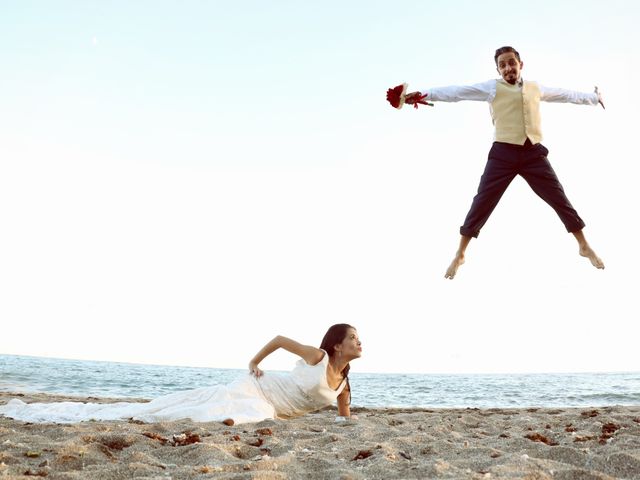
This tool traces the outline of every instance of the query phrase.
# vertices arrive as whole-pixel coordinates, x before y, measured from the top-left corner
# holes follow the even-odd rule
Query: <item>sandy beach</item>
[[[336,424],[336,410],[330,409],[291,420],[269,420],[258,423],[230,426],[219,423],[198,423],[187,421],[147,424],[131,421],[87,422],[76,424],[33,424],[0,417],[0,478],[44,477],[54,479],[289,479],[420,479],[429,478],[474,479],[640,479],[640,406],[629,407],[614,406],[593,408],[463,409],[353,409],[359,419]],[[121,400],[90,397],[71,397],[43,394],[19,394],[0,393],[0,404],[17,397],[26,402],[64,400],[106,402]]]

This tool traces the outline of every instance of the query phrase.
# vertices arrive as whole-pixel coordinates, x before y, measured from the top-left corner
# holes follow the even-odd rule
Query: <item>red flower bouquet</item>
[[[406,92],[408,87],[408,83],[404,83],[392,88],[388,89],[386,96],[387,100],[391,105],[393,107],[397,109],[401,109],[406,102]],[[416,109],[418,108],[418,104],[433,106],[433,104],[423,100],[427,97],[427,93],[407,103],[413,104]]]
[[[404,83],[393,88],[388,89],[386,96],[387,100],[391,105],[393,107],[397,109],[401,109],[405,102],[405,97],[408,84]]]

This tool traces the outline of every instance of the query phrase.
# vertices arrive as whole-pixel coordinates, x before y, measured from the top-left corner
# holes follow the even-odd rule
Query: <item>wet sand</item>
[[[94,479],[98,480],[141,479],[422,479],[429,478],[472,479],[583,480],[619,478],[640,480],[640,406],[589,408],[463,409],[354,409],[358,420],[336,423],[336,410],[331,408],[299,418],[230,426],[215,422],[201,423],[183,421],[148,424],[131,421],[85,422],[74,424],[33,424],[0,417],[0,478]],[[88,397],[71,397],[43,394],[21,394],[2,392],[0,396],[0,405],[12,398],[19,398],[26,402],[73,400],[77,401],[108,402],[123,400]]]

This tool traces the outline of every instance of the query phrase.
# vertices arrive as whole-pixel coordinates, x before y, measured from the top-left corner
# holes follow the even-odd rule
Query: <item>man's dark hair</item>
[[[521,61],[519,52],[514,48],[510,46],[504,46],[502,47],[497,49],[494,56],[494,60],[497,66],[497,60],[500,55],[509,52],[513,52],[519,62]]]

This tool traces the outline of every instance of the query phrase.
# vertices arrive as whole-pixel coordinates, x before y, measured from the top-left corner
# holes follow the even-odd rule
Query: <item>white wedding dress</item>
[[[328,385],[326,373],[329,355],[325,352],[323,359],[316,365],[309,365],[303,360],[298,361],[293,371],[285,373],[269,372],[258,378],[248,373],[230,384],[199,388],[159,397],[147,403],[122,402],[107,404],[72,402],[38,403],[28,404],[18,399],[12,399],[5,405],[0,405],[0,414],[14,419],[31,422],[71,423],[92,420],[114,420],[131,418],[147,422],[156,422],[189,419],[196,422],[219,421],[231,418],[236,424],[261,421],[265,419],[293,417],[328,406],[333,403],[344,388],[346,381],[342,382],[338,389],[334,390]]]

